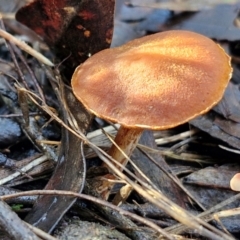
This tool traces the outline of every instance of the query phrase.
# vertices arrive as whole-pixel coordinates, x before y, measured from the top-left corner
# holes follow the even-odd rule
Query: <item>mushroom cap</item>
[[[232,178],[230,182],[230,188],[234,191],[240,191],[240,173],[236,173],[238,174],[235,174]]]
[[[204,36],[193,32],[176,30],[159,33],[147,36],[131,41],[126,44],[119,47],[104,50],[94,55],[78,67],[76,69],[72,78],[72,87],[75,95],[89,111],[99,117],[110,121],[119,123],[126,127],[133,128],[143,128],[159,130],[171,128],[184,123],[208,111],[221,100],[225,89],[231,77],[232,69],[230,63],[230,58],[219,45],[210,39]]]

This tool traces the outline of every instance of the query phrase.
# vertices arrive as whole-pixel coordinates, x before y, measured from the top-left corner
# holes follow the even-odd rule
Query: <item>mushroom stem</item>
[[[119,149],[119,148],[128,156],[130,156],[136,147],[143,130],[140,128],[129,128],[121,126],[120,129],[119,129],[114,141],[118,147],[117,147],[113,144],[110,149],[108,153],[108,154],[123,166],[125,166],[126,165],[128,161],[127,159]],[[121,167],[115,164],[114,165],[119,169],[121,169]]]
[[[126,154],[124,155],[130,156],[135,148],[136,148],[138,141],[141,136],[143,130],[140,128],[129,128],[121,126],[115,138],[115,142],[118,147],[115,146],[115,144],[112,145],[108,153],[108,154],[118,162],[122,164],[120,166],[114,163],[113,163],[120,171],[127,164],[128,160],[123,154],[120,150],[120,149]],[[106,180],[103,180],[98,189],[99,193],[103,199],[107,200],[109,196],[110,192],[114,185],[114,183],[110,181]],[[114,180],[115,176],[111,174],[106,174],[103,178],[108,179]],[[103,166],[104,166],[108,167],[104,162]]]

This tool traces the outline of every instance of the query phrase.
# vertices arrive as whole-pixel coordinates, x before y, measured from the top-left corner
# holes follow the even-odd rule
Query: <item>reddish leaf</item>
[[[36,0],[18,11],[16,15],[16,19],[30,28],[40,35],[45,40],[47,44],[55,49],[60,59],[68,57],[67,62],[68,67],[72,70],[91,55],[101,50],[109,47],[111,42],[113,25],[114,5],[115,0],[108,0],[102,1],[94,0],[90,1],[84,0]]]

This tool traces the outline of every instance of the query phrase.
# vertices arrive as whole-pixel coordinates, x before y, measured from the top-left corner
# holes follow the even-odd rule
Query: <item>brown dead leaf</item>
[[[50,47],[54,48],[60,60],[67,58],[66,62],[64,63],[68,68],[68,74],[71,75],[73,69],[93,54],[105,48],[108,48],[111,42],[113,25],[114,5],[115,0],[110,0],[102,1],[94,0],[89,3],[89,1],[69,0],[36,0],[18,11],[16,15],[16,19],[33,30],[43,38]]]
[[[209,187],[230,189],[229,183],[231,179],[234,175],[240,171],[240,167],[236,168],[236,165],[224,165],[220,167],[209,167],[196,171],[184,178],[184,183],[193,184],[200,186],[204,186]]]

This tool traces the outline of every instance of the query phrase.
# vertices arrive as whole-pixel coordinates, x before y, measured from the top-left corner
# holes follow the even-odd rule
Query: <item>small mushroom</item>
[[[122,46],[102,51],[94,55],[76,69],[72,78],[72,86],[74,94],[88,110],[100,118],[114,122],[119,123],[121,126],[115,139],[116,144],[129,156],[135,147],[144,129],[161,130],[168,129],[184,123],[208,111],[219,102],[231,77],[232,70],[229,57],[220,46],[210,39],[202,35],[190,31],[173,30],[159,33],[143,37],[132,41]],[[126,159],[117,148],[113,145],[108,153],[122,164],[126,164]]]
[[[230,188],[234,191],[240,191],[240,173],[238,173],[234,175],[230,181]]]

